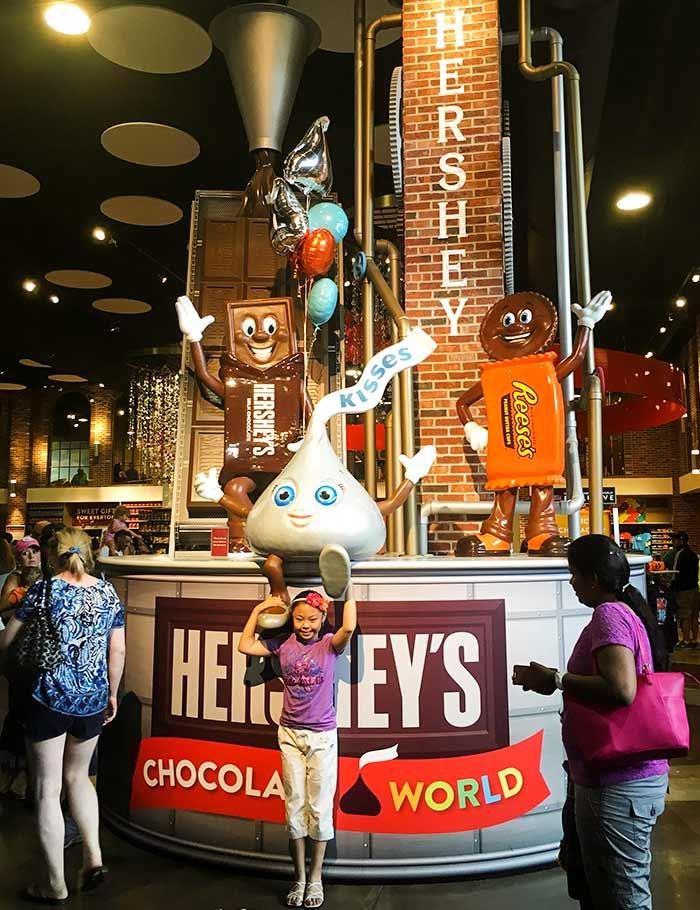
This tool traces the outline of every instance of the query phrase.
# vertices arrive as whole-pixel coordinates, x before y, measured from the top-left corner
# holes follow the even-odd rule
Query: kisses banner
[[[425,834],[465,831],[498,825],[524,815],[547,799],[550,792],[540,770],[542,731],[526,740],[506,748],[469,756],[425,759],[402,759],[397,746],[366,753],[359,758],[340,757],[336,807],[337,830],[379,833]],[[280,823],[284,823],[284,798],[279,751],[272,749],[167,737],[155,737],[142,741],[132,787],[131,809],[156,808],[187,810]]]

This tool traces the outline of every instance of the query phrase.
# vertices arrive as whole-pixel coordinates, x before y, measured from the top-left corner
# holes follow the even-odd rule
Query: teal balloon
[[[318,228],[326,228],[331,232],[336,242],[340,242],[344,238],[347,233],[349,224],[347,216],[344,211],[339,205],[333,203],[325,202],[314,205],[308,212],[309,230],[312,231]]]
[[[309,294],[308,303],[308,317],[315,326],[321,326],[329,320],[335,311],[338,299],[338,289],[334,281],[329,278],[322,278],[315,281]]]

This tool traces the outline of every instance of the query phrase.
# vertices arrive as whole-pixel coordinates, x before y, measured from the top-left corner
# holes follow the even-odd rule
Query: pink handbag
[[[631,706],[617,707],[584,703],[565,693],[563,723],[565,730],[564,740],[572,744],[587,765],[612,766],[630,762],[680,757],[688,754],[690,742],[689,724],[684,698],[685,674],[680,672],[654,672],[646,663],[637,679],[637,693]],[[638,630],[635,623],[638,647],[642,653]]]

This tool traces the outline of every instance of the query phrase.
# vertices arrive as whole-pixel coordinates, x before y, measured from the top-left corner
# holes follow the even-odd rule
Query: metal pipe
[[[364,71],[364,40],[366,16],[366,0],[355,0],[354,9],[354,132],[355,147],[354,170],[354,235],[356,243],[362,248],[363,243],[362,230],[364,202],[363,195],[363,143],[364,121],[363,113]]]
[[[396,487],[395,458],[393,431],[393,413],[389,412],[386,417],[385,432],[385,494],[387,498]],[[386,522],[387,530],[387,551],[391,554],[395,554],[397,545],[396,532],[396,517],[398,511],[387,516]]]
[[[400,374],[392,378],[392,401],[391,424],[387,419],[387,497],[400,482],[402,473],[399,457],[403,451],[401,413],[402,414],[402,399]],[[377,254],[386,255],[389,261],[389,277],[392,294],[396,304],[394,311],[398,308],[401,314],[401,318],[405,318],[400,303],[400,255],[398,247],[392,241],[380,239],[376,243]],[[404,531],[404,509],[399,509],[391,516],[395,534],[393,553],[403,554],[405,550]],[[399,326],[392,316],[391,333],[392,343],[399,342]],[[388,479],[388,470],[390,463],[393,477],[392,484]],[[391,451],[388,445],[391,437]]]
[[[413,370],[407,369],[402,371],[399,377],[401,388],[401,433],[403,454],[410,458],[415,454],[414,416],[413,401]],[[400,340],[405,338],[412,328],[410,323],[373,259],[367,259],[367,275],[396,324],[398,328]],[[417,555],[418,551],[417,493],[413,489],[404,507],[405,535],[406,555]]]
[[[560,356],[565,359],[571,353],[573,344],[571,320],[571,286],[568,217],[568,201],[565,132],[564,76],[552,77],[552,124],[555,230],[556,245],[559,330]],[[563,396],[566,409],[565,453],[566,461],[567,498],[570,508],[568,522],[570,538],[575,539],[580,536],[580,510],[585,502],[584,498],[578,449],[576,415],[573,409],[574,389],[574,378],[571,374],[562,381]],[[557,63],[563,61],[563,41],[559,31],[550,27],[531,29],[531,41],[548,41],[551,63]],[[513,32],[502,35],[503,46],[519,45],[519,32]]]
[[[370,23],[365,32],[364,47],[363,112],[362,169],[363,211],[362,216],[362,239],[363,251],[368,259],[374,257],[374,234],[373,211],[374,185],[374,105],[376,36],[379,31],[400,25],[402,21],[402,15],[398,13],[379,17]],[[370,496],[376,499],[376,458],[375,413],[373,409],[363,414],[365,451],[365,486]],[[363,356],[365,366],[374,354],[374,291],[371,283],[365,279],[362,290],[363,338]]]
[[[588,438],[589,460],[589,488],[590,532],[596,534],[602,534],[604,529],[602,490],[603,457],[602,434],[602,409],[603,405],[602,384],[599,375],[595,373],[589,377],[588,390]],[[594,479],[600,479],[600,489],[594,489],[593,485]]]
[[[542,81],[549,78],[563,77],[568,101],[568,147],[571,166],[571,178],[575,258],[577,282],[577,294],[579,301],[585,304],[591,297],[583,147],[579,73],[573,65],[560,59],[555,60],[544,66],[534,66],[532,62],[531,0],[519,0],[519,68],[525,78],[535,81]],[[589,460],[589,480],[590,500],[598,499],[602,514],[602,460],[600,464],[600,472],[594,476],[594,467]],[[584,362],[584,375],[588,380],[595,369],[594,335],[591,331]],[[573,433],[572,422],[567,418],[567,442]],[[559,40],[552,45],[561,58],[561,40],[557,33]],[[597,532],[591,523],[591,530],[598,534],[602,531],[602,522]],[[595,432],[596,436],[602,434],[600,425]],[[573,446],[568,444],[566,449],[573,452]],[[577,530],[574,523],[574,532],[580,531],[580,524]]]
[[[513,294],[515,290],[514,259],[513,201],[512,186],[512,174],[510,132],[510,115],[508,102],[504,100],[503,105],[502,132],[502,176],[504,259],[504,277],[505,291],[507,295]]]
[[[479,516],[489,514],[494,503],[490,500],[440,501],[434,500],[422,503],[420,510],[419,535],[419,555],[426,555],[428,551],[428,528],[430,516],[447,514],[467,516]],[[569,514],[570,505],[566,500],[554,503],[556,513],[561,515]],[[517,501],[515,509],[516,514],[529,514],[530,503],[526,501]]]

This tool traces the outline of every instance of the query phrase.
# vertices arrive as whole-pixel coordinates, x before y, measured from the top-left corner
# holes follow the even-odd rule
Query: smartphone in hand
[[[512,675],[512,681],[514,685],[524,686],[526,684],[527,676],[530,670],[529,665],[514,665]]]

